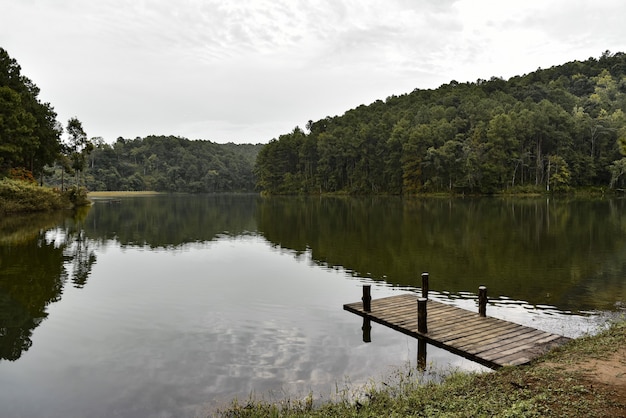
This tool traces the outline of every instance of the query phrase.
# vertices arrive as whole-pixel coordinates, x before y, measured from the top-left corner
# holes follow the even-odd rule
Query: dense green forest
[[[0,178],[10,175],[14,177],[20,177],[27,173],[29,177],[41,175],[44,171],[45,166],[53,163],[57,158],[61,150],[61,143],[60,138],[63,128],[56,120],[57,116],[52,106],[48,103],[42,103],[39,99],[40,90],[31,80],[21,74],[21,67],[4,49],[0,48]]]
[[[21,73],[20,66],[0,47],[0,176],[34,180],[64,189],[69,185],[84,186],[91,190],[151,190],[173,192],[219,192],[259,190],[271,194],[349,193],[356,194],[410,194],[427,192],[472,193],[559,191],[585,187],[625,189],[626,183],[626,54],[606,51],[598,58],[572,62],[506,80],[499,78],[463,83],[452,81],[436,89],[419,90],[360,106],[341,115],[307,123],[306,132],[298,127],[266,144],[220,144],[171,136],[151,136],[133,139],[120,138],[111,145],[98,138],[88,139],[78,118],[70,118],[65,131],[69,137],[62,141],[63,129],[51,105],[38,100],[39,88]]]
[[[564,191],[574,187],[624,188],[626,167],[626,54],[606,51],[599,59],[591,58],[583,62],[576,61],[505,80],[500,78],[464,83],[453,81],[433,90],[418,90],[350,110],[341,116],[329,117],[306,124],[307,133],[298,127],[266,145],[258,156],[256,168],[259,188],[269,194],[323,193],[332,192],[362,194],[408,194],[425,192],[490,193],[505,191]]]
[[[131,140],[120,137],[112,146],[97,138],[92,139],[94,147],[88,155],[82,181],[88,189],[93,191],[108,190],[128,190],[137,191],[148,190],[168,192],[232,192],[253,191],[255,187],[255,179],[253,170],[256,157],[263,145],[239,144],[219,144],[209,141],[193,140],[172,136],[150,136]],[[61,165],[57,164],[46,179],[47,183],[60,185],[63,172]]]

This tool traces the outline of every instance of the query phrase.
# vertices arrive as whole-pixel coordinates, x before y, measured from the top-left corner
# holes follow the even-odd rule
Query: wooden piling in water
[[[421,291],[422,293],[422,297],[428,299],[429,285],[429,273],[425,272],[423,272],[421,278],[422,276],[422,287]]]
[[[487,294],[487,289],[484,285],[479,287],[478,298],[478,307],[479,315],[482,317],[486,317]]]
[[[423,371],[427,370],[426,369],[427,361],[427,344],[425,340],[420,338],[419,340],[418,338],[417,360],[417,364],[418,370]]]
[[[363,305],[363,309],[366,313],[371,311],[371,299],[372,301],[371,294],[371,285],[363,285],[363,294],[362,299]]]
[[[418,319],[417,317],[418,332],[423,333],[427,333],[427,299],[422,297],[423,298],[418,298],[417,309]]]

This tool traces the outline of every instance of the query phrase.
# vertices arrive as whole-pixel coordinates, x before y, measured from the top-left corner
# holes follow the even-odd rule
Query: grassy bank
[[[89,203],[86,198],[86,191],[82,189],[71,188],[67,191],[63,192],[46,187],[42,187],[27,181],[6,179],[0,179],[0,214],[43,212],[70,208],[84,205]]]
[[[598,335],[577,339],[526,366],[504,368],[492,373],[475,374],[467,373],[453,373],[446,377],[442,383],[430,383],[422,384],[411,370],[399,372],[393,381],[371,385],[357,401],[347,395],[320,405],[314,405],[311,398],[300,400],[285,400],[273,403],[255,399],[235,400],[227,407],[217,412],[215,416],[232,417],[457,417],[626,417],[626,322],[617,322]]]

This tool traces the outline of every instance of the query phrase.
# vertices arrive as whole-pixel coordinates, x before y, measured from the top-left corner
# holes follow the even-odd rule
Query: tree
[[[6,171],[10,168],[17,167],[25,167],[24,156],[32,152],[37,146],[36,138],[34,132],[36,122],[34,117],[24,109],[20,95],[8,87],[4,86],[0,88],[0,172]]]
[[[90,154],[94,147],[92,143],[87,139],[87,135],[83,129],[82,124],[75,116],[68,121],[67,130],[69,137],[69,144],[68,144],[71,163],[71,167],[75,170],[76,186],[77,188],[79,185],[79,176],[85,169],[88,155]]]
[[[567,162],[561,157],[557,155],[549,155],[548,160],[546,191],[565,191],[568,189],[570,180],[570,171]]]
[[[0,155],[0,172],[12,167],[27,169],[37,176],[42,174],[45,166],[53,163],[59,154],[61,145],[60,138],[62,129],[56,118],[56,114],[50,104],[40,102],[38,98],[39,89],[33,82],[21,74],[21,67],[4,49],[0,48],[0,86],[1,92],[0,117],[1,122],[0,133],[0,138],[3,145]]]
[[[517,158],[516,152],[519,146],[519,143],[516,137],[514,124],[511,118],[508,114],[498,114],[488,122],[486,135],[487,141],[486,160],[483,168],[490,173],[485,180],[491,184],[493,188],[487,187],[492,191],[502,187],[511,179],[511,187],[514,183],[514,169]]]

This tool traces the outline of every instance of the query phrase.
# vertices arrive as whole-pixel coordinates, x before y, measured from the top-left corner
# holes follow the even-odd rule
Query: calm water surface
[[[373,323],[372,343],[363,343],[360,317],[342,310],[343,304],[359,300],[363,283],[372,284],[373,298],[417,290],[422,271],[430,272],[433,298],[474,310],[477,286],[487,285],[491,299],[487,314],[573,337],[596,330],[610,317],[622,314],[626,299],[626,223],[624,200],[472,199],[328,198],[261,198],[257,196],[159,196],[97,201],[88,211],[71,216],[6,217],[0,221],[0,403],[3,417],[139,417],[202,416],[234,397],[246,398],[252,393],[267,399],[314,394],[328,399],[338,388],[355,388],[372,378],[381,380],[398,368],[416,365],[417,340]],[[481,366],[429,345],[428,361],[433,369],[484,370]]]

